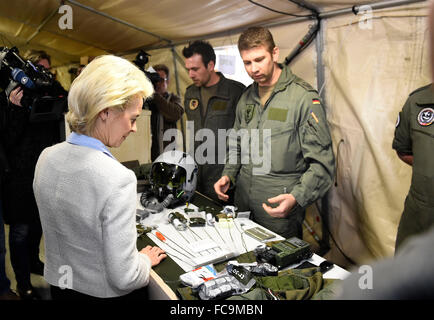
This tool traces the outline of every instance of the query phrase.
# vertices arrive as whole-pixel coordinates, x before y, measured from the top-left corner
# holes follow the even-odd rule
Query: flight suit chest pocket
[[[215,100],[211,103],[210,107],[212,111],[219,113],[220,112],[224,112],[227,110],[229,102],[224,100]]]
[[[235,118],[235,110],[230,106],[230,102],[229,100],[213,98],[210,102],[208,106],[207,114],[206,127],[207,127],[217,132],[218,129],[227,129],[232,128]]]
[[[271,133],[270,140],[270,149],[271,167],[271,173],[280,174],[290,173],[296,171],[296,165],[301,152],[294,128],[286,123],[285,125],[273,126],[269,129]]]
[[[413,120],[415,122],[412,127],[411,137],[413,146],[412,146],[414,158],[414,163],[413,168],[414,172],[422,176],[428,177],[432,180],[434,177],[434,167],[433,163],[434,155],[434,105],[430,104],[418,104],[418,108],[416,108],[416,112],[412,114]]]
[[[414,156],[412,180],[411,185],[411,192],[413,196],[423,203],[428,204],[432,203],[432,191],[434,187],[434,167],[433,163],[434,155],[434,106],[431,104],[417,104],[417,107],[412,108],[411,119],[411,139],[413,156]]]
[[[414,158],[413,170],[420,174],[434,179],[434,124],[429,127],[419,128],[414,128],[412,131],[413,154]]]

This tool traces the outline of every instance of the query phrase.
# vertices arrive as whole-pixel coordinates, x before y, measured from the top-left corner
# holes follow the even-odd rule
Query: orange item
[[[155,232],[157,233],[155,234],[159,240],[163,241],[164,243],[166,241],[165,237],[159,232]]]

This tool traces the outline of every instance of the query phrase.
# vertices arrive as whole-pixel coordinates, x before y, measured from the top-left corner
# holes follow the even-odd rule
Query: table
[[[186,216],[190,213],[184,213],[186,204],[173,209],[166,209],[159,213],[151,215],[142,221],[143,225],[157,227],[153,231],[138,238],[138,250],[148,245],[158,246],[165,250],[169,256],[153,269],[149,285],[150,298],[158,300],[179,299],[175,293],[182,285],[179,279],[180,275],[197,267],[202,262],[213,263],[212,259],[226,254],[226,259],[232,256],[233,261],[236,256],[245,252],[252,251],[262,243],[243,233],[245,229],[260,226],[248,218],[239,218],[220,221],[215,226],[197,227],[192,227],[182,231],[177,231],[168,221],[169,212],[178,211]],[[197,192],[188,208],[193,209],[205,206],[221,209],[215,204]],[[334,264],[334,267],[323,275],[323,279],[344,279],[351,273]],[[326,260],[314,253],[311,258],[286,268],[293,268],[306,261],[317,266]],[[285,240],[280,235],[268,231],[276,236],[271,241]],[[162,242],[156,235],[158,230],[167,240]],[[144,209],[140,203],[140,194],[138,194],[138,209]],[[202,245],[201,249],[197,248]]]

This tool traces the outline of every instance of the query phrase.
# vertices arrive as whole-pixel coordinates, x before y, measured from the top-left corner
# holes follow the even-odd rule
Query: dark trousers
[[[17,287],[24,290],[31,287],[30,275],[32,266],[39,260],[39,250],[42,234],[42,228],[39,220],[28,224],[10,224],[9,235],[9,241],[11,262],[17,282]]]
[[[404,206],[404,210],[399,223],[398,228],[395,247],[395,256],[399,251],[399,250],[408,238],[425,232],[431,228],[434,224],[434,210],[433,206],[429,203],[423,202],[419,200],[410,192],[406,198]]]
[[[0,295],[10,290],[10,280],[6,277],[5,262],[6,249],[5,244],[5,231],[3,221],[2,213],[1,200],[0,203]]]
[[[139,300],[148,300],[148,287],[145,287],[135,290],[128,294],[123,296],[110,298],[100,298],[88,295],[69,289],[62,289],[56,286],[50,285],[50,291],[52,300],[63,301],[77,300],[80,301],[116,301]]]

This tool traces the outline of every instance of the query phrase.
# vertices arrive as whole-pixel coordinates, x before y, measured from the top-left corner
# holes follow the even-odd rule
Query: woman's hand
[[[141,254],[145,254],[150,258],[152,267],[153,267],[159,264],[163,259],[167,257],[164,250],[156,246],[153,247],[149,245],[139,251]]]

